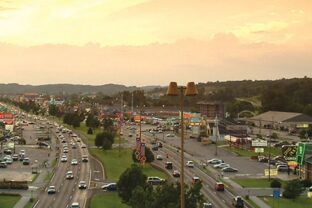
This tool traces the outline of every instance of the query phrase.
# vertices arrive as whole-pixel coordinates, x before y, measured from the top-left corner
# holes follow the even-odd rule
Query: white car
[[[78,160],[76,159],[72,159],[71,164],[72,165],[77,165],[78,164]]]
[[[71,208],[80,208],[80,206],[78,202],[73,202],[70,207]]]
[[[194,162],[192,161],[187,161],[186,166],[192,168],[194,167]]]
[[[67,156],[65,155],[64,154],[61,158],[61,162],[67,162]]]
[[[83,144],[82,143],[81,148],[86,148],[86,146],[87,145]]]
[[[55,186],[49,186],[49,187],[47,191],[48,194],[55,194],[56,193],[56,189]]]
[[[174,134],[167,134],[166,137],[174,137]]]
[[[163,160],[163,159],[162,155],[157,155],[156,158],[158,160]]]
[[[80,189],[86,189],[87,187],[87,185],[85,181],[80,181],[78,187]]]
[[[221,169],[227,167],[231,166],[230,165],[226,163],[219,163],[221,164],[217,164],[212,167],[217,168]]]
[[[73,171],[67,171],[66,175],[66,179],[73,179],[74,178]]]
[[[225,162],[223,160],[215,158],[209,160],[207,160],[207,163],[212,164],[219,164]]]

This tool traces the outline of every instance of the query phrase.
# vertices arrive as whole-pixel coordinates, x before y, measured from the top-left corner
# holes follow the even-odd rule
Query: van
[[[224,184],[221,182],[216,182],[215,186],[215,190],[218,191],[224,191]]]

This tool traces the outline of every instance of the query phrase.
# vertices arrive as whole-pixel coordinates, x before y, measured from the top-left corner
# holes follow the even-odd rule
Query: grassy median
[[[120,148],[120,154],[118,148],[110,150],[94,149],[89,149],[90,153],[101,161],[105,169],[106,177],[108,179],[111,181],[117,181],[122,173],[129,167],[133,164],[132,157],[131,155],[133,150],[129,149]],[[128,206],[122,203],[120,198],[118,197],[117,193],[102,193],[94,196],[91,201],[91,208],[123,208]],[[158,176],[164,178],[168,178],[168,176],[163,172],[153,167],[149,164],[145,164],[143,168],[143,172],[148,176]]]
[[[235,182],[244,188],[270,188],[270,185],[273,179],[272,178],[269,182],[268,178],[261,178],[257,179],[231,179]],[[281,183],[283,188],[284,185],[285,187],[286,182],[282,180],[278,179]]]
[[[0,197],[0,207],[3,208],[10,208],[14,207],[17,202],[21,199],[21,196],[19,195],[9,195],[1,194]]]
[[[312,199],[308,198],[305,196],[301,196],[294,200],[282,198],[278,199],[274,199],[271,197],[262,197],[263,201],[267,203],[268,205],[272,207],[289,208],[310,208],[312,204]]]

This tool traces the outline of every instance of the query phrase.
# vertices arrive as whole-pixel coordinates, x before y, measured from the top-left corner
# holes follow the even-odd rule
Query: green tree
[[[143,174],[142,170],[138,165],[134,164],[130,166],[132,167],[126,169],[121,175],[117,184],[118,195],[122,198],[123,201],[127,203],[130,199],[132,196],[133,190],[138,186],[145,187],[147,186],[146,179],[147,179],[146,175]]]
[[[114,144],[114,140],[115,134],[111,132],[103,131],[105,132],[102,132],[96,135],[95,142],[95,146],[99,147],[103,147],[101,148],[108,150],[106,149],[111,149],[112,147],[113,142]]]
[[[204,201],[204,197],[201,193],[202,184],[200,183],[196,183],[188,189],[186,193],[185,200],[185,207],[191,208],[195,208],[202,207],[202,205]]]
[[[302,187],[302,183],[300,183],[300,180],[296,179],[294,180],[292,180],[287,183],[284,189],[283,196],[286,198],[290,199],[294,199],[298,197],[304,190],[303,185]]]
[[[88,134],[92,135],[93,133],[93,132],[92,128],[88,128],[87,134]]]
[[[86,121],[86,126],[91,128],[95,128],[99,127],[100,123],[98,119],[94,116],[95,115],[91,113],[91,114],[88,115]]]
[[[103,122],[103,126],[105,131],[112,132],[114,132],[114,125],[112,120],[110,119],[104,119]]]
[[[136,186],[132,192],[132,195],[129,201],[129,206],[130,204],[132,208],[140,208],[153,207],[152,205],[154,197],[153,196],[153,190],[152,186],[146,186],[144,187],[140,186]]]
[[[270,185],[271,188],[281,188],[282,185],[280,181],[276,179],[272,180],[272,181]]]

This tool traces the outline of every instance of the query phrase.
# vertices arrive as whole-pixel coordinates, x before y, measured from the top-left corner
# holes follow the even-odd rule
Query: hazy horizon
[[[312,1],[299,1],[267,0],[261,1],[233,0],[218,2],[197,0],[193,1],[137,0],[132,1],[110,0],[105,1],[97,0],[84,1],[74,0],[63,1],[55,0],[25,0],[15,1],[0,1],[0,70],[5,73],[0,78],[0,83],[13,83],[37,85],[58,83],[100,85],[110,83],[131,86],[167,85],[171,81],[176,81],[180,84],[185,84],[189,81],[199,82],[237,80],[262,80],[312,76],[312,39],[310,35],[312,31]]]

